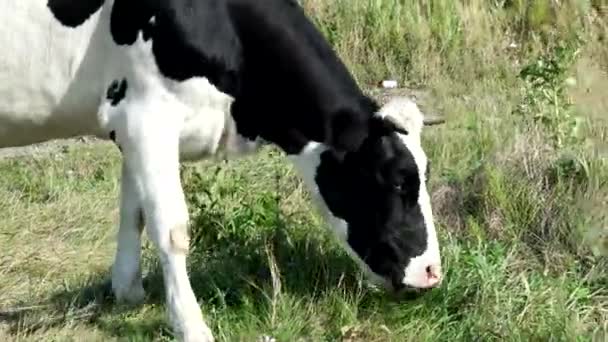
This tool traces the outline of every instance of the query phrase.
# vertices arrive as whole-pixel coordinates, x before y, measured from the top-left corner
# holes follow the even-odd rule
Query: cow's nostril
[[[425,268],[428,284],[427,286],[432,287],[434,287],[438,285],[441,281],[441,275],[440,266],[436,265],[430,265]]]

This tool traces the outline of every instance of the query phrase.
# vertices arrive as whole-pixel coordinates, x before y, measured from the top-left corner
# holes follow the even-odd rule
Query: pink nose
[[[430,288],[438,286],[441,282],[442,278],[441,273],[440,266],[436,265],[430,265],[426,267],[427,285]]]

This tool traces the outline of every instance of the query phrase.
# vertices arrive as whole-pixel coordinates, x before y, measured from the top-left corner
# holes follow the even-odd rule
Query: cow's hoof
[[[111,285],[112,291],[117,303],[131,305],[139,305],[143,303],[145,298],[145,291],[143,287],[143,283],[139,272],[126,272],[113,265],[111,268]]]
[[[186,330],[181,341],[186,342],[215,342],[212,332],[207,325],[203,323],[202,325],[198,325],[197,327],[193,327]]]
[[[145,298],[145,292],[141,284],[127,287],[112,284],[112,288],[113,292],[115,298],[118,303],[130,305],[139,305],[143,303]]]

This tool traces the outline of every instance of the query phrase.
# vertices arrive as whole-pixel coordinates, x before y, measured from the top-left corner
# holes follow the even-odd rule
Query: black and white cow
[[[294,0],[2,0],[0,14],[0,148],[88,134],[116,142],[123,157],[118,245],[112,270],[112,288],[118,300],[141,301],[144,295],[140,270],[141,234],[144,226],[158,250],[162,262],[167,305],[172,325],[178,339],[189,341],[211,341],[214,337],[204,321],[186,272],[186,257],[189,247],[188,214],[178,170],[180,162],[220,155],[236,155],[256,151],[261,142],[274,143],[290,157],[342,245],[369,275],[392,292],[407,288],[431,288],[441,283],[441,261],[427,186],[428,161],[421,145],[421,131],[425,121],[416,104],[406,98],[395,98],[382,107],[363,94],[336,54]]]

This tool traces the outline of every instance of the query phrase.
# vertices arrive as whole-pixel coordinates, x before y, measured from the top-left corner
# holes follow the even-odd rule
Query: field
[[[191,281],[204,314],[219,341],[257,341],[266,334],[278,341],[608,341],[608,4],[604,0],[557,1],[415,0],[302,0],[302,4],[351,69],[361,86],[376,95],[375,83],[391,78],[419,93],[424,108],[444,115],[448,123],[425,130],[424,145],[433,165],[430,184],[446,276],[441,287],[419,297],[397,302],[367,287],[358,270],[325,229],[293,169],[278,150],[270,148],[255,156],[215,164],[204,162],[182,166],[192,223],[193,243],[189,265]],[[74,142],[63,147],[0,160],[0,341],[172,341],[165,313],[162,278],[155,250],[146,238],[144,243],[145,305],[137,307],[117,306],[108,290],[109,268],[113,259],[118,213],[120,152],[109,143]]]

